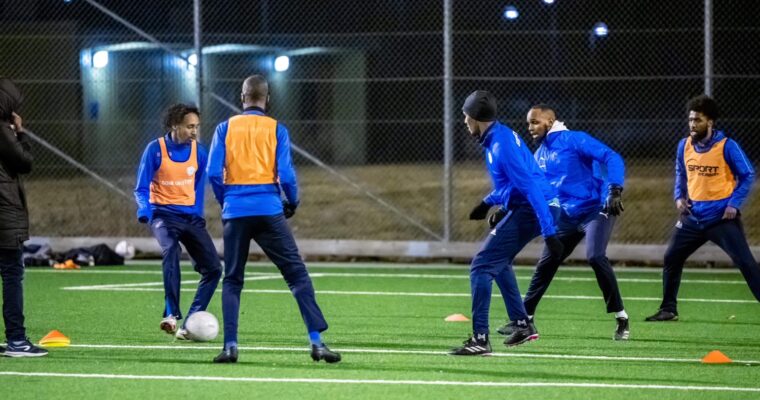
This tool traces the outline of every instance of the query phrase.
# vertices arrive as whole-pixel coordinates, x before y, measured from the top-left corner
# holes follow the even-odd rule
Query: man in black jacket
[[[21,117],[15,112],[19,107],[22,97],[20,92],[13,82],[0,76],[0,271],[3,287],[3,315],[7,344],[6,348],[0,347],[0,353],[10,357],[37,357],[47,355],[47,351],[32,344],[26,336],[23,311],[23,287],[24,267],[22,259],[23,242],[28,239],[28,213],[26,199],[20,175],[31,172],[33,158],[30,152],[30,144],[23,130]]]

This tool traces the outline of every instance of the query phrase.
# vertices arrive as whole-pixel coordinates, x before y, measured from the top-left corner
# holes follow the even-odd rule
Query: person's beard
[[[482,133],[479,128],[480,127],[476,125],[470,132],[470,136],[475,140],[480,142],[481,138]]]
[[[708,129],[704,129],[703,131],[699,132],[695,132],[695,133],[691,135],[693,141],[698,142],[700,142],[706,138],[708,134]]]

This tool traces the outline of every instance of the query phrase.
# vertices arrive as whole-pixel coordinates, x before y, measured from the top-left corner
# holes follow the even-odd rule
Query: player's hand
[[[561,261],[564,250],[564,246],[556,235],[552,235],[544,238],[546,247],[549,251],[550,255],[554,260]]]
[[[689,201],[689,200],[681,198],[680,198],[676,200],[676,207],[681,214],[686,215],[690,215],[691,213],[691,206],[692,206]]]
[[[147,224],[149,222],[149,218],[146,216],[142,216],[138,218],[138,222],[140,223]]]
[[[605,210],[609,215],[616,216],[620,215],[624,210],[622,200],[622,195],[623,187],[616,185],[610,185],[604,207]]]
[[[731,220],[736,218],[738,213],[737,209],[731,206],[726,207],[726,208],[722,217],[722,219],[726,219]]]
[[[491,214],[488,218],[488,223],[490,228],[495,228],[503,218],[507,215],[507,211],[500,207],[498,210]]]
[[[469,215],[469,220],[484,220],[487,216],[491,206],[487,204],[482,200],[475,208],[473,208]]]
[[[22,122],[23,122],[22,118],[17,114],[14,112],[12,112],[12,127],[17,134],[23,131],[23,126]]]
[[[294,216],[296,211],[297,205],[292,204],[285,200],[284,199],[282,203],[283,207],[283,212],[286,219],[288,219]]]

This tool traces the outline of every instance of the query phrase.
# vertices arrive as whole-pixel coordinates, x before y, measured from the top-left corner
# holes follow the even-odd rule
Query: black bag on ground
[[[96,266],[107,265],[124,265],[124,258],[118,254],[105,244],[98,244],[98,245],[87,247],[71,249],[65,253],[61,261],[64,261],[70,259],[75,263],[81,266],[98,265]]]

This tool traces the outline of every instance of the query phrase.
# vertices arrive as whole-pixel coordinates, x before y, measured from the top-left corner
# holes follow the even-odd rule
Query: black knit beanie
[[[463,112],[467,114],[471,118],[477,121],[484,122],[494,121],[496,118],[497,105],[496,104],[496,99],[490,92],[482,90],[476,90],[467,97],[462,108]]]

